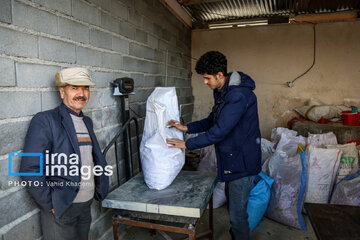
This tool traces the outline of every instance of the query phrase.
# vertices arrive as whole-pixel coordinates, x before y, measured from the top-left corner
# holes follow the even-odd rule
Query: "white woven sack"
[[[174,148],[169,148],[166,142],[166,138],[175,138],[183,140],[183,134],[175,128],[167,128],[168,122],[172,119],[179,120],[178,102],[175,89],[174,87],[157,87],[149,97],[147,101],[146,110],[146,115],[143,134],[140,149],[140,154],[143,173],[145,182],[150,189],[162,190],[169,186],[181,170],[185,161],[185,153],[184,149]]]
[[[336,179],[336,183],[340,181],[343,178],[350,174],[355,173],[358,169],[358,151],[356,147],[356,143],[348,143],[350,144],[336,145],[327,145],[326,148],[331,149],[338,149],[343,151],[342,155],[341,156],[340,164],[338,172]]]
[[[318,148],[310,144],[307,149],[307,169],[308,173],[307,176],[308,177],[306,189],[305,202],[314,203],[328,203],[329,198],[332,191],[339,166],[341,157],[342,151],[338,149],[334,149]]]
[[[307,144],[310,145],[310,144],[315,146],[317,147],[321,147],[325,145],[335,145],[337,144],[337,140],[336,135],[332,132],[327,132],[329,133],[319,134],[314,134],[308,133]]]

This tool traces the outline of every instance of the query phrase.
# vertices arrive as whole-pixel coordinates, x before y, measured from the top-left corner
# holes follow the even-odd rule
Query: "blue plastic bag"
[[[271,187],[274,181],[272,178],[260,172],[254,179],[254,186],[251,191],[250,194],[247,207],[248,219],[250,231],[251,230],[255,229],[260,222],[264,215],[268,206],[270,200],[271,192]]]

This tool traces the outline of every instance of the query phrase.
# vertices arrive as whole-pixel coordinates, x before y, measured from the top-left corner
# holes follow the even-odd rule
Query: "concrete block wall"
[[[17,181],[20,177],[8,176],[8,153],[22,149],[29,122],[36,113],[54,108],[61,103],[53,75],[62,68],[78,66],[88,68],[96,85],[91,91],[90,100],[84,111],[94,121],[94,129],[100,144],[103,149],[112,138],[120,127],[120,101],[112,96],[112,89],[109,82],[119,77],[127,76],[134,78],[136,94],[130,97],[131,116],[138,117],[142,132],[146,108],[146,99],[156,86],[176,86],[182,116],[185,121],[190,121],[193,109],[193,99],[191,85],[191,67],[190,52],[191,30],[180,21],[158,0],[0,0],[0,167],[0,239],[41,239],[42,234],[39,224],[39,209],[24,187],[9,185],[9,181]],[[91,227],[90,239],[104,239],[111,238],[111,210],[101,208],[100,203],[94,202],[92,209],[93,221]],[[115,153],[112,147],[107,156],[107,161],[115,167]],[[19,166],[20,159],[14,159],[12,168],[15,172]],[[119,175],[123,183],[125,171],[123,166]],[[118,180],[114,175],[111,179],[111,184],[115,184]]]

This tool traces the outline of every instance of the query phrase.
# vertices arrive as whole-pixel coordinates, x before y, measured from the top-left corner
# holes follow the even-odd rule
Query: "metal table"
[[[353,206],[339,205],[327,204],[305,203],[305,208],[309,216],[310,220],[315,232],[318,239],[323,240],[356,239],[360,239],[360,206]]]
[[[187,234],[190,240],[194,240],[201,237],[208,237],[212,240],[213,232],[213,215],[212,196],[216,183],[216,174],[212,173],[192,171],[181,171],[171,185],[163,190],[152,190],[148,188],[144,181],[143,174],[140,173],[110,193],[102,203],[102,206],[106,208],[117,209],[117,213],[113,216],[113,229],[114,239],[118,240],[118,223],[122,224],[158,230]],[[195,232],[208,204],[209,204],[209,231],[198,235]]]

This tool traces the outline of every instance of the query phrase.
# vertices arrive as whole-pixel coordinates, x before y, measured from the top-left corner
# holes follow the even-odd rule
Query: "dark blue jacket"
[[[214,89],[214,97],[215,103],[209,116],[205,119],[188,124],[188,133],[197,133],[204,132],[196,137],[188,139],[186,142],[187,149],[192,150],[215,144],[218,167],[218,177],[220,181],[229,181],[247,176],[259,174],[261,167],[261,154],[260,135],[256,95],[253,92],[255,85],[254,81],[247,75],[241,72],[232,72],[228,77],[225,84],[220,91]]]
[[[58,107],[48,111],[37,113],[33,118],[30,124],[25,141],[24,153],[43,153],[43,168],[45,168],[45,151],[49,149],[49,153],[65,153],[68,157],[75,152],[80,158],[78,167],[81,168],[81,158],[80,151],[74,126],[68,109],[63,103]],[[40,186],[27,186],[28,190],[39,206],[46,210],[55,209],[55,217],[61,217],[64,212],[72,203],[75,198],[80,187],[78,183],[81,181],[81,176],[62,176],[65,174],[60,174],[60,176],[45,176],[45,169],[42,176],[21,176],[24,181],[39,181]],[[89,133],[93,147],[93,157],[94,165],[100,165],[104,169],[107,164],[101,150],[93,130],[93,124],[89,117],[84,116],[83,119]],[[100,176],[94,176],[95,184],[95,193],[94,198],[100,202],[107,196],[109,185],[109,177],[103,174]],[[39,158],[27,157],[23,157],[21,161],[20,172],[39,172],[40,166]],[[61,183],[65,186],[48,186],[47,183]],[[74,183],[67,187],[66,183]],[[71,166],[68,161],[67,167]],[[57,158],[55,162],[57,165]]]

